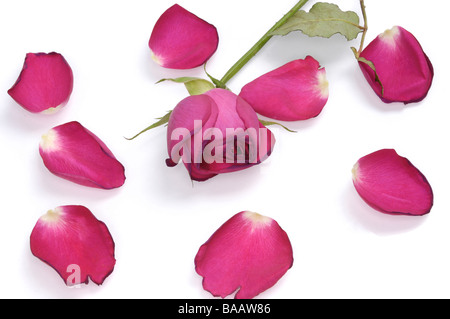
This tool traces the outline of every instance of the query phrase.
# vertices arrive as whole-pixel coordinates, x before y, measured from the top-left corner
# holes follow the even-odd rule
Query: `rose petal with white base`
[[[149,42],[153,60],[163,67],[174,69],[189,69],[197,67],[203,64],[214,54],[217,49],[219,40],[217,30],[213,25],[201,19],[179,5],[175,4],[163,13],[156,23],[152,32]]]
[[[427,95],[431,87],[434,75],[434,70],[431,62],[418,41],[410,32],[399,26],[396,26],[391,29],[387,30],[376,38],[361,52],[360,57],[372,62],[376,70],[376,75],[372,68],[366,63],[359,62],[360,67],[365,77],[372,88],[382,101],[386,103],[401,102],[405,104],[422,101]]]
[[[23,67],[18,79],[11,89],[8,90],[8,94],[20,105],[25,109],[33,113],[54,113],[67,104],[73,89],[73,73],[71,68],[67,62],[61,54],[54,52],[49,53],[27,53]]]
[[[106,145],[95,135],[78,122],[74,121],[53,128],[43,135],[39,147],[39,152],[42,158],[44,164],[50,172],[60,177],[78,184],[91,187],[105,189],[110,189],[117,188],[123,185],[125,181],[124,167],[116,158]]]
[[[195,265],[197,273],[203,277],[203,287],[212,294],[224,298],[237,290],[235,299],[250,299],[273,286],[293,266],[293,250],[289,239],[285,231],[271,218],[253,212],[245,211],[235,215],[220,227],[199,250],[195,258]]]
[[[100,286],[113,271],[116,261],[114,253],[115,245],[112,237],[106,225],[95,217],[90,210],[83,206],[61,206],[49,211],[38,220],[30,235],[30,246],[32,254],[56,270],[68,287],[83,283],[87,284],[90,280]]]
[[[263,75],[244,86],[239,95],[251,105],[257,113],[276,120],[289,121],[307,120],[318,116],[322,111],[328,100],[329,94],[329,87],[325,69],[320,67],[319,62],[309,55],[304,59],[300,59],[292,61],[274,70]]]
[[[353,166],[353,183],[358,193],[364,201],[374,209],[383,213],[395,215],[402,215],[421,216],[429,213],[433,205],[433,192],[429,183],[423,174],[407,159],[398,155],[396,151],[392,149],[383,149],[363,157]]]

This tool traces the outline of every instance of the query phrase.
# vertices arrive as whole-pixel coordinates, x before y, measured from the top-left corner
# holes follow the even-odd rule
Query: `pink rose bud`
[[[96,285],[101,285],[112,272],[116,262],[114,254],[115,245],[107,226],[96,218],[85,206],[62,206],[49,211],[38,220],[30,236],[30,246],[32,254],[56,270],[68,287],[83,283],[88,284],[90,278]]]
[[[203,277],[203,288],[215,296],[224,298],[237,290],[236,299],[250,299],[273,286],[293,265],[293,250],[289,239],[286,233],[275,220],[249,211],[236,214],[218,229],[199,250],[195,258],[196,272]]]
[[[105,144],[96,136],[79,123],[74,121],[55,127],[43,136],[40,143],[39,151],[45,165],[49,171],[58,176],[81,185],[98,188],[107,189],[113,189],[121,186],[125,183],[124,167],[115,157]]]
[[[167,141],[169,157],[166,161],[168,166],[175,166],[181,159],[186,167],[192,180],[204,181],[220,174],[242,170],[258,164],[268,158],[274,147],[275,139],[272,133],[259,122],[257,115],[250,105],[232,92],[222,89],[213,89],[203,94],[190,96],[181,101],[174,109],[169,120],[167,134]]]
[[[407,159],[398,155],[395,150],[389,149],[384,149],[361,158],[353,167],[353,182],[356,189],[359,194],[370,206],[379,211],[384,213],[396,215],[407,215],[420,216],[429,213],[433,205],[433,192],[425,176]]]
[[[163,67],[174,69],[189,69],[197,67],[205,63],[215,52],[218,46],[218,34],[216,28],[212,25],[193,14],[177,4],[175,4],[162,14],[156,23],[152,32],[149,42],[149,46],[152,52],[152,56],[155,61]]]
[[[10,90],[8,90],[8,94],[20,105],[27,110],[34,113],[51,113],[55,112],[64,106],[68,101],[72,92],[73,86],[73,74],[69,65],[61,54],[53,52],[51,53],[27,53],[22,70],[16,82]]]
[[[270,118],[285,121],[293,121],[310,119],[319,115],[327,102],[329,94],[325,68],[320,68],[319,63],[313,58],[309,56],[303,60],[299,59],[288,63],[283,66],[265,74],[244,86],[239,95],[244,99],[254,108],[257,113]]]
[[[427,95],[432,83],[434,73],[432,64],[415,37],[409,32],[401,27],[397,26],[384,32],[375,39],[361,52],[360,56],[370,61],[374,64],[379,81],[377,81],[375,73],[371,67],[365,63],[359,62],[360,67],[365,77],[374,91],[384,103],[398,102],[402,102],[406,104],[423,100]]]

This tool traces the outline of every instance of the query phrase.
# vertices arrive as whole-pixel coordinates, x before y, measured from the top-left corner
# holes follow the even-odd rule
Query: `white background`
[[[289,235],[294,251],[294,265],[278,283],[256,298],[450,298],[450,222],[449,185],[450,175],[448,82],[449,66],[444,34],[449,6],[441,2],[439,9],[417,0],[366,0],[369,23],[368,42],[386,29],[399,24],[417,37],[434,65],[435,77],[429,95],[423,102],[407,106],[382,103],[366,84],[349,46],[359,46],[359,39],[348,42],[339,34],[330,39],[308,38],[298,32],[274,39],[228,84],[237,94],[243,85],[260,75],[292,60],[311,55],[325,67],[330,85],[330,99],[319,117],[305,122],[285,123],[298,133],[291,133],[272,126],[277,142],[273,155],[262,165],[240,172],[219,176],[203,183],[191,183],[184,167],[166,168],[165,128],[156,129],[133,141],[126,140],[174,107],[187,93],[182,85],[167,82],[155,85],[160,78],[184,76],[204,76],[202,67],[185,72],[164,69],[152,62],[147,43],[156,19],[175,2],[163,0],[105,1],[14,0],[0,2],[0,139],[1,153],[0,250],[1,298],[213,298],[202,289],[201,278],[195,273],[194,258],[199,248],[220,225],[240,211],[249,210],[274,218]],[[32,255],[29,246],[29,237],[38,218],[51,208],[73,204],[86,206],[107,225],[115,241],[117,265],[101,287],[95,284],[69,289],[55,271]],[[423,172],[434,190],[435,206],[427,217],[388,216],[372,210],[358,196],[352,185],[351,168],[359,158],[382,148],[394,148]],[[38,152],[39,137],[53,127],[75,119],[101,138],[125,166],[127,179],[123,188],[109,191],[86,188],[56,177],[44,167]],[[220,39],[219,49],[208,64],[208,72],[218,78],[280,18],[295,4],[295,0],[272,1],[260,0],[243,1],[179,0],[179,4],[217,27]],[[68,105],[57,114],[50,116],[31,114],[16,104],[7,93],[21,70],[26,52],[51,52],[62,53],[74,71],[74,90]],[[340,9],[356,11],[361,17],[358,0],[339,0]],[[304,8],[308,10],[316,1],[310,1]]]

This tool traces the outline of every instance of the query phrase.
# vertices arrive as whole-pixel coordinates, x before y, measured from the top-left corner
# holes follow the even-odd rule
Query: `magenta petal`
[[[206,95],[190,96],[182,100],[173,110],[169,120],[167,131],[167,146],[169,158],[165,161],[169,167],[174,166],[182,159],[187,169],[192,180],[200,181],[204,181],[217,175],[217,173],[206,171],[196,164],[201,162],[202,158],[202,142],[198,143],[194,143],[198,136],[202,139],[203,130],[210,128],[216,121],[218,114],[217,106],[213,99]],[[199,143],[199,147],[195,146]]]
[[[168,126],[168,148],[171,162],[177,163],[179,159],[178,156],[182,156],[182,160],[189,173],[191,180],[200,181],[205,181],[217,175],[218,174],[205,169],[200,165],[203,160],[203,131],[213,126],[217,120],[218,114],[217,103],[207,95],[198,95],[186,98],[179,103],[173,111]]]
[[[216,103],[218,111],[218,116],[214,126],[222,131],[222,133],[225,137],[227,128],[245,128],[244,120],[238,112],[239,106],[241,109],[246,108],[247,110],[243,117],[249,117],[252,121],[253,126],[258,122],[257,115],[248,104],[240,99],[237,95],[230,91],[222,89],[214,89],[205,93],[204,95],[209,97]]]
[[[375,79],[375,73],[367,64],[360,62],[359,64],[364,75],[374,91],[385,103],[398,102],[402,102],[406,104],[423,100],[426,97],[431,86],[434,74],[433,66],[417,40],[413,35],[402,27],[396,26],[380,35],[369,44],[363,51],[360,56],[374,63],[377,74],[383,86]]]
[[[61,54],[53,52],[48,54],[42,53],[27,53],[22,70],[18,79],[8,93],[17,103],[27,110],[34,113],[52,113],[58,110],[68,102],[73,88],[73,74],[69,65]]]
[[[212,98],[205,95],[194,95],[183,99],[173,110],[168,122],[167,135],[167,146],[169,155],[172,161],[177,163],[179,159],[174,159],[176,158],[175,154],[178,154],[178,148],[183,145],[179,143],[184,140],[189,144],[192,136],[201,130],[203,126],[210,127],[216,120],[218,115],[217,106]]]
[[[226,154],[224,162],[219,163],[215,162],[201,165],[203,168],[218,174],[239,171],[260,163],[269,157],[272,151],[275,143],[275,138],[272,132],[261,124],[253,108],[243,99],[230,91],[221,89],[213,89],[204,94],[211,97],[216,103],[219,111],[215,127],[222,132],[224,139],[223,143],[226,147],[226,141],[237,140],[235,132],[241,130],[246,134],[245,145],[236,142],[236,149],[247,149],[241,153],[245,153],[248,160],[243,163],[239,163],[237,157],[233,161],[228,161],[236,155],[234,154]],[[255,157],[250,159],[250,149],[255,150]],[[224,152],[227,153],[225,148]]]
[[[200,66],[206,62],[215,52],[218,46],[218,34],[216,28],[212,25],[193,14],[177,4],[175,4],[161,15],[154,27],[149,42],[149,46],[153,54],[154,60],[164,67],[174,69],[188,69]]]
[[[353,182],[356,189],[360,196],[372,207],[381,212],[389,214],[398,214],[419,216],[429,213],[433,205],[433,193],[431,187],[423,174],[407,159],[398,155],[395,150],[389,149],[385,149],[373,153],[362,158],[356,163],[353,169]]]
[[[242,212],[235,215],[219,228],[199,250],[195,258],[195,265],[197,273],[203,277],[203,288],[214,295],[224,298],[239,289],[235,298],[240,299],[250,299],[271,287],[293,266],[293,253],[291,244],[287,235],[274,219],[250,212]]]
[[[30,236],[30,246],[32,254],[48,264],[56,270],[63,279],[66,284],[70,286],[75,284],[88,283],[88,277],[95,283],[99,285],[112,273],[115,265],[114,249],[115,245],[107,226],[96,218],[85,206],[62,206],[48,212],[38,220]]]
[[[125,182],[124,167],[101,140],[91,132],[85,128],[79,123],[74,121],[55,127],[43,136],[39,147],[39,151],[45,165],[49,171],[58,176],[76,183],[86,186],[105,189],[110,189],[122,186]]]
[[[271,154],[275,141],[273,134],[261,124],[253,108],[244,100],[235,94],[225,89],[213,89],[203,94],[190,96],[181,101],[174,109],[169,120],[167,134],[167,145],[169,156],[165,163],[170,167],[175,166],[181,159],[187,169],[192,180],[204,181],[219,174],[239,171],[261,163]]]
[[[309,56],[302,60],[296,60],[288,63],[283,66],[261,76],[243,87],[239,95],[251,105],[257,113],[270,118],[285,121],[293,121],[310,119],[319,115],[327,102],[328,98],[328,84],[325,69],[320,67],[319,63],[313,58]]]

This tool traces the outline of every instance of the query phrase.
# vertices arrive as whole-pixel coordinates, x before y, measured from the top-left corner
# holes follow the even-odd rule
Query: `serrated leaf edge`
[[[359,16],[355,12],[351,11],[342,11],[338,5],[330,3],[322,2],[318,2],[311,8],[309,12],[302,10],[299,11],[294,15],[290,19],[296,18],[304,21],[304,23],[330,22],[342,22],[351,25],[356,28],[361,29],[355,37],[349,37],[341,32],[340,31],[336,31],[328,36],[320,35],[311,35],[307,33],[300,29],[295,29],[285,32],[276,32],[284,26],[281,26],[270,34],[274,36],[279,35],[284,36],[292,32],[297,31],[301,32],[306,35],[310,37],[316,37],[329,38],[336,34],[340,34],[346,38],[349,41],[356,39],[359,33],[364,31],[364,27],[347,20],[336,18],[315,19],[309,20],[303,19],[298,16],[300,12],[308,14],[311,14],[311,11],[318,5],[326,5],[335,6],[338,10],[344,14],[353,13],[357,17],[359,22]]]

